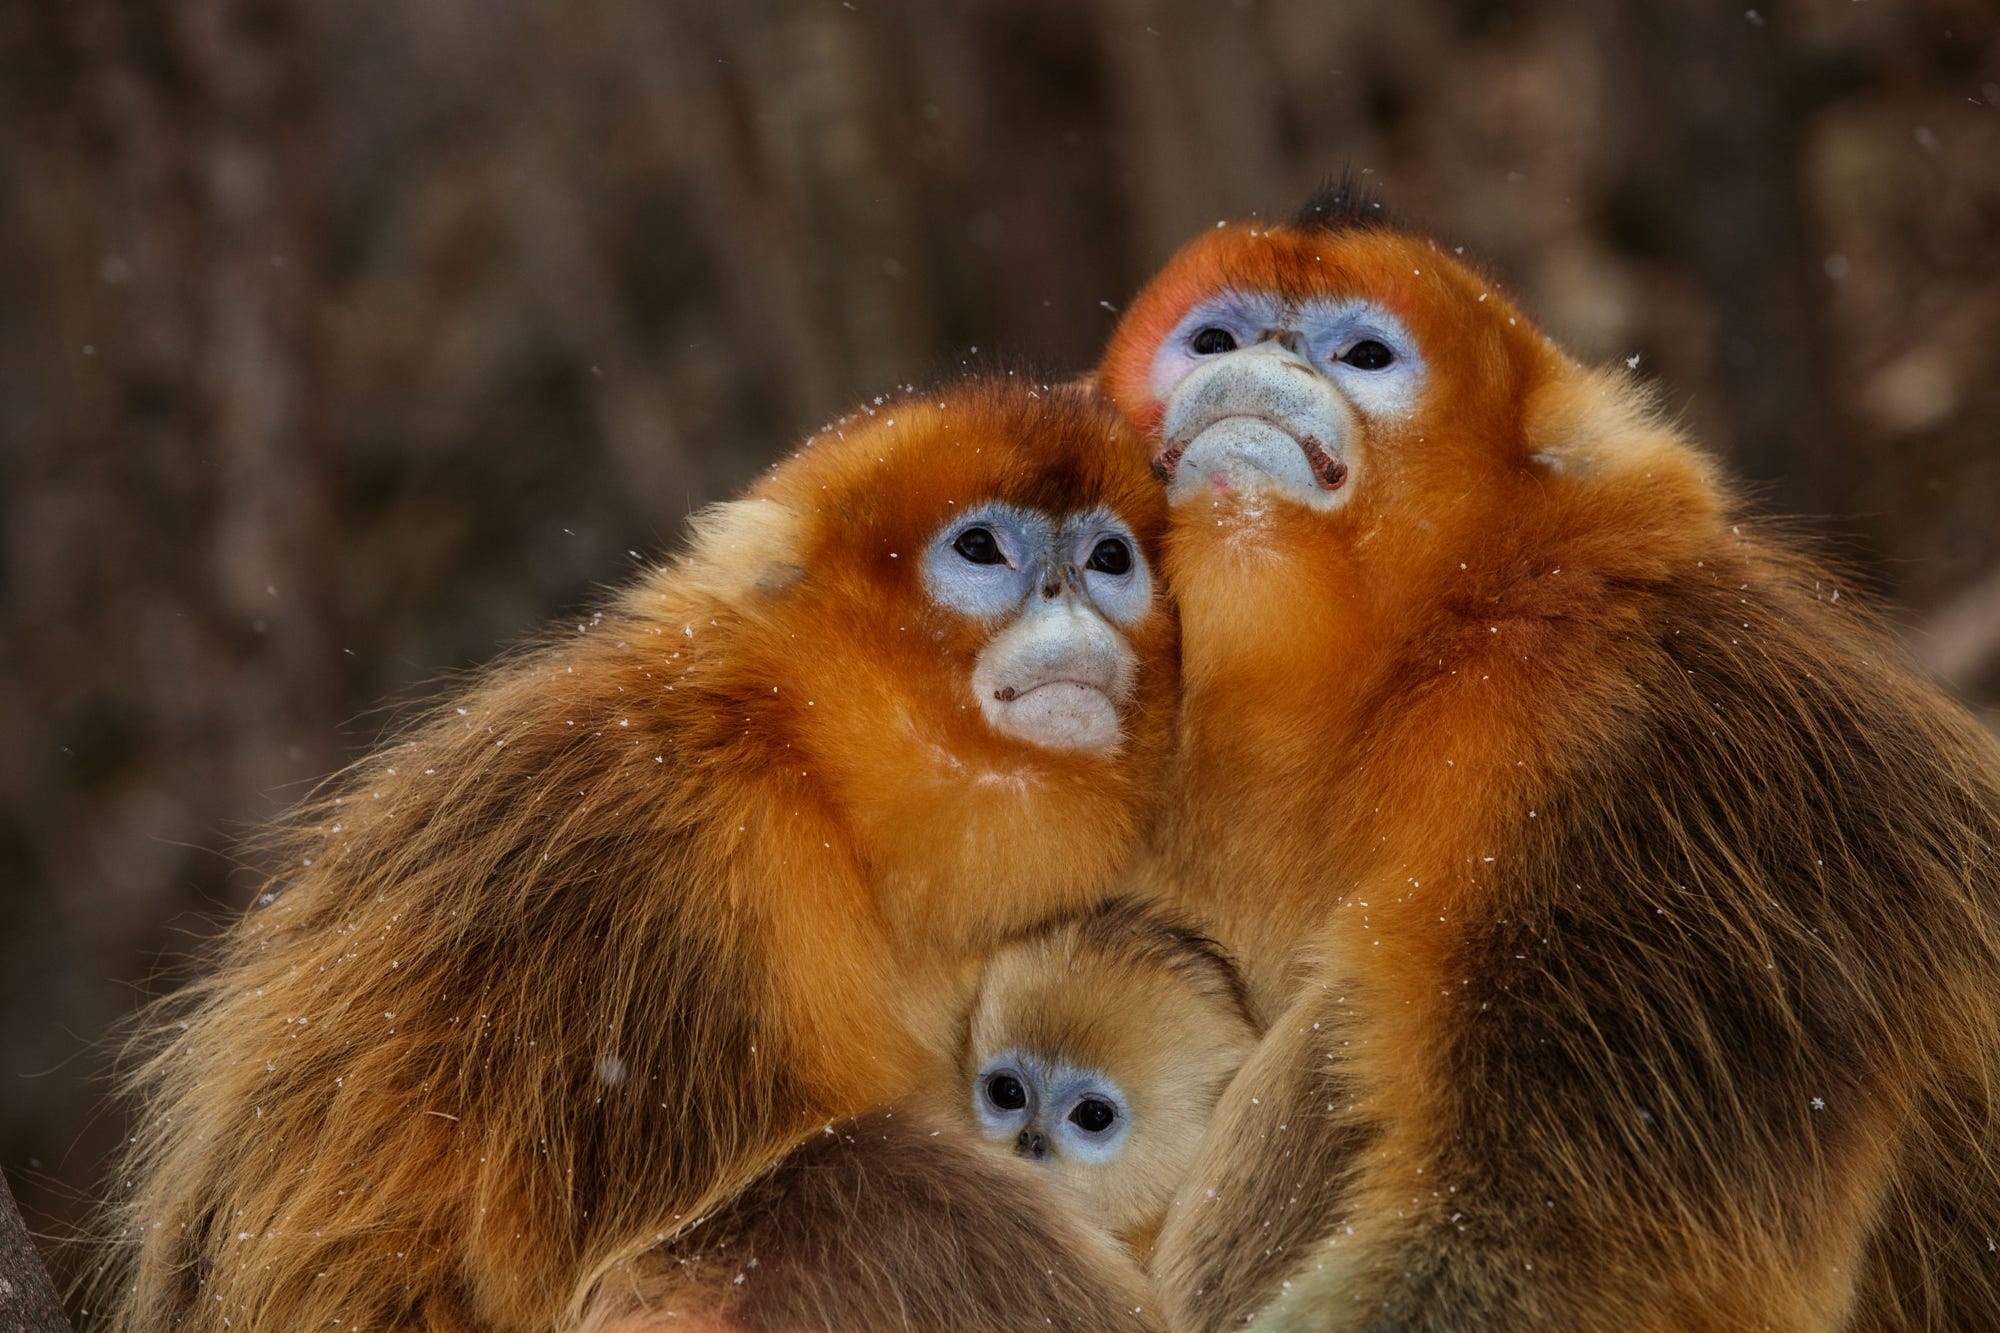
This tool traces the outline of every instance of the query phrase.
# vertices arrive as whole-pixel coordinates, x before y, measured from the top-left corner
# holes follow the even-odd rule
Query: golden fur
[[[965,1123],[962,1132],[976,1140],[982,1132],[966,1105],[989,1057],[1019,1049],[1109,1076],[1123,1093],[1131,1130],[1117,1158],[1106,1164],[1052,1161],[1040,1167],[1080,1211],[1141,1256],[1149,1250],[1172,1196],[1187,1172],[1213,1108],[1260,1034],[1250,1015],[1248,997],[1231,963],[1211,941],[1177,921],[1123,899],[1062,921],[994,951],[983,966],[961,1049],[956,1054],[955,1106]],[[1013,1144],[994,1144],[994,1150],[1011,1156]]]
[[[1630,378],[1576,366],[1484,279],[1422,239],[1377,226],[1309,221],[1223,228],[1192,243],[1130,307],[1100,369],[1103,389],[1142,431],[1162,419],[1146,379],[1155,347],[1194,301],[1222,286],[1371,299],[1407,325],[1429,376],[1411,415],[1363,425],[1354,492],[1337,511],[1176,509],[1167,564],[1183,618],[1184,750],[1172,817],[1145,877],[1238,955],[1272,1031],[1219,1107],[1201,1159],[1162,1236],[1155,1269],[1176,1329],[1395,1330],[1970,1330],[2000,1328],[2000,1142],[1992,1097],[2000,1078],[2000,753],[1968,715],[1915,675],[1845,584],[1745,517],[1710,461],[1659,418]]]
[[[985,946],[1036,920],[1098,900],[1142,833],[1170,744],[1176,632],[1163,594],[1128,638],[1141,663],[1114,752],[1044,751],[989,731],[969,693],[971,661],[995,627],[942,611],[924,595],[922,547],[961,504],[995,498],[1056,513],[1099,503],[1119,514],[1156,558],[1164,508],[1140,451],[1114,419],[1077,392],[978,383],[861,412],[829,427],[747,493],[699,518],[689,553],[621,592],[602,613],[481,674],[450,704],[338,780],[298,816],[283,845],[292,867],[220,942],[202,978],[162,1004],[131,1083],[138,1114],[116,1197],[117,1252],[105,1282],[114,1330],[297,1330],[335,1327],[547,1330],[578,1318],[600,1279],[773,1179],[825,1123],[912,1091]],[[940,1150],[938,1172],[962,1177],[957,1156]]]

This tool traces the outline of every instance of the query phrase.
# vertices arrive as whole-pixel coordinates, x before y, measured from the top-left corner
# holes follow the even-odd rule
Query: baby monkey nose
[[[1260,334],[1258,342],[1275,342],[1288,351],[1300,356],[1304,355],[1302,336],[1294,329],[1265,329]]]
[[[1041,1132],[1026,1128],[1020,1131],[1017,1140],[1017,1152],[1022,1156],[1040,1160],[1046,1156],[1046,1138]]]

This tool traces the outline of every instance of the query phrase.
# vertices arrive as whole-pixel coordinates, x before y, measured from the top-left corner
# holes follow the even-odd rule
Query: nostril
[[[1041,592],[1044,599],[1053,600],[1060,595],[1062,585],[1059,579],[1052,579],[1043,584]]]

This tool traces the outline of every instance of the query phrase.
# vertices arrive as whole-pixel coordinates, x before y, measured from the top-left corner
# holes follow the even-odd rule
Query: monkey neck
[[[1700,458],[1664,443],[1577,477],[1505,476],[1425,530],[1350,533],[1337,543],[1294,531],[1262,544],[1194,522],[1176,530],[1174,555],[1184,643],[1182,753],[1173,807],[1152,872],[1239,957],[1266,1020],[1290,997],[1310,960],[1338,956],[1347,924],[1367,920],[1371,938],[1389,948],[1399,913],[1451,913],[1458,894],[1474,893],[1497,842],[1537,818],[1533,796],[1593,743],[1593,729],[1625,707],[1625,660],[1648,635],[1651,590],[1722,577],[1733,538],[1702,478]],[[1561,521],[1538,511],[1559,486]]]
[[[1042,752],[989,734],[981,721],[956,729],[927,721],[921,700],[887,685],[841,696],[806,679],[778,676],[776,699],[813,700],[738,714],[771,724],[736,729],[710,769],[720,791],[731,774],[744,778],[744,809],[720,818],[746,882],[787,885],[781,894],[751,887],[740,896],[766,916],[778,1013],[795,1015],[802,1029],[825,1035],[800,1045],[825,1055],[818,1077],[839,1114],[901,1095],[923,1079],[932,1053],[956,1048],[977,960],[999,940],[1045,919],[1095,902],[1109,892],[1138,842],[1146,812],[1158,798],[1140,789],[1123,761]],[[1164,754],[1168,744],[1164,719],[1158,736],[1130,740]]]
[[[1300,967],[1327,904],[1341,892],[1345,851],[1340,833],[1355,800],[1353,762],[1367,717],[1366,702],[1386,669],[1383,650],[1353,632],[1360,580],[1289,556],[1300,544],[1202,529],[1193,523],[1177,535],[1175,579],[1183,633],[1183,686],[1179,757],[1167,817],[1138,879],[1144,891],[1160,894],[1200,920],[1241,966],[1261,1022],[1272,1021],[1296,986]]]
[[[838,708],[817,707],[784,742],[812,773],[811,781],[851,843],[889,945],[904,959],[949,960],[984,951],[998,939],[1104,897],[1125,866],[1160,799],[1156,784],[1141,777],[1163,771],[1171,743],[1171,718],[1139,719],[1119,749],[1111,752],[1067,752],[1041,748],[999,735],[959,697],[964,683],[949,680],[934,660],[906,667],[868,690],[851,690]]]
[[[1168,819],[1140,880],[1198,918],[1240,964],[1261,1023],[1272,1022],[1296,988],[1309,945],[1330,902],[1344,891],[1345,839],[1338,836],[1358,786],[1346,757],[1354,753],[1361,719],[1354,701],[1324,688],[1324,677],[1338,673],[1337,664],[1294,660],[1216,664],[1189,683],[1184,697],[1181,758]],[[1262,701],[1289,696],[1321,699],[1323,706],[1301,711],[1275,726],[1284,713]]]
[[[625,682],[630,694],[650,694],[666,707],[703,827],[715,830],[741,887],[730,895],[731,909],[763,916],[772,986],[783,998],[772,1009],[827,1037],[800,1045],[827,1055],[813,1078],[836,1098],[901,1091],[939,1013],[957,1014],[964,964],[1008,935],[1108,894],[1158,800],[1157,783],[1139,778],[1163,771],[1172,736],[1165,708],[1137,720],[1119,751],[1083,754],[1040,749],[994,734],[929,639],[820,635],[809,652],[783,617],[747,614],[696,598],[637,603],[639,612],[666,631],[670,691],[646,677]]]

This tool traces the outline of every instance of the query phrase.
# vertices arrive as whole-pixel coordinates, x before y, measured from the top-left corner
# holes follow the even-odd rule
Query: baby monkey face
[[[976,1079],[974,1110],[989,1140],[1011,1142],[1017,1154],[1039,1162],[1053,1155],[1059,1164],[1104,1165],[1116,1159],[1130,1134],[1131,1119],[1123,1091],[1104,1069],[1076,1067],[1061,1059],[1030,1051],[1008,1050],[988,1060]]]
[[[1195,1154],[1216,1101],[1257,1039],[1241,983],[1219,948],[1191,929],[1129,902],[1119,901],[1016,940],[990,955],[980,977],[961,1068],[969,1086],[972,1120],[987,1142],[1041,1168],[1092,1219],[1136,1250],[1147,1247]]]

